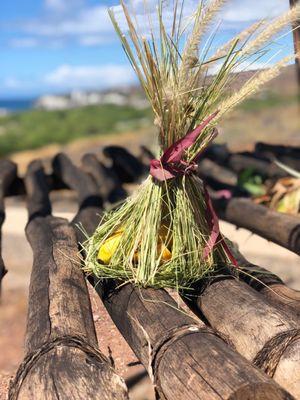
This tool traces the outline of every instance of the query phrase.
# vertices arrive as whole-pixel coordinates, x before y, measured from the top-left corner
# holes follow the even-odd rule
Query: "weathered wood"
[[[26,191],[24,181],[24,179],[20,177],[16,177],[16,178],[11,185],[8,190],[5,197],[21,196],[26,195]],[[52,174],[48,175],[44,175],[49,189],[49,191],[57,190],[66,189],[68,188],[60,181]]]
[[[251,199],[239,198],[233,198],[227,201],[224,200],[220,201],[217,200],[213,202],[220,218],[237,226],[248,229],[253,232],[298,254],[300,254],[300,216],[296,215],[290,215],[273,211],[262,205],[255,204]]]
[[[216,180],[222,184],[234,186],[237,185],[237,181],[238,179],[236,174],[230,170],[217,164],[209,159],[201,159],[198,164],[198,169],[197,171],[200,177],[205,181],[209,178]]]
[[[277,164],[272,163],[266,159],[259,159],[253,155],[235,154],[231,154],[228,161],[228,167],[236,173],[239,174],[246,169],[250,169],[257,173],[265,178],[278,178],[287,176],[287,173],[276,165]]]
[[[111,203],[116,203],[123,200],[127,197],[127,193],[122,186],[120,181],[118,177],[114,172],[112,168],[108,168],[101,163],[97,158],[95,154],[85,154],[82,159],[82,169],[87,173],[91,175],[95,181],[99,189],[100,194],[104,201]]]
[[[148,171],[148,167],[147,167],[126,149],[122,147],[118,146],[108,146],[103,149],[103,154],[107,157],[112,161],[112,167],[114,171],[117,175],[122,183],[131,183],[136,182]]]
[[[299,159],[300,157],[300,147],[294,147],[282,145],[275,145],[262,142],[258,142],[255,146],[255,153],[260,154],[258,155],[268,156],[272,155],[277,157],[284,156],[288,156],[292,158]]]
[[[299,171],[300,169],[300,147],[293,147],[281,145],[274,145],[258,142],[255,147],[255,153],[256,155],[265,157],[271,160],[275,158],[287,165]]]
[[[200,327],[200,332],[187,331],[175,341],[176,334],[181,332],[181,327],[194,326],[195,321],[177,308],[176,304],[164,290],[144,290],[136,289],[129,285],[115,289],[113,281],[109,284],[94,281],[94,286],[102,298],[107,309],[120,331],[150,374],[155,377],[162,399],[217,399],[262,399],[291,398],[291,396],[278,390],[273,381],[265,381],[265,375],[257,375],[258,371],[252,368],[242,359],[213,332],[209,331],[202,322],[197,321],[197,328]],[[92,234],[97,224],[94,219],[87,221],[90,216],[79,211],[80,218],[83,224],[89,227],[88,233]],[[153,362],[153,357],[160,360],[159,364]]]
[[[29,169],[26,178],[26,187],[28,194],[29,223],[26,228],[27,237],[31,245],[34,257],[29,294],[29,303],[25,347],[26,355],[24,361],[19,368],[15,378],[10,387],[9,400],[22,399],[66,399],[73,399],[77,400],[88,399],[107,399],[111,400],[128,398],[124,381],[116,375],[108,361],[99,350],[92,315],[90,302],[84,277],[79,267],[78,249],[74,230],[66,220],[44,215],[49,203],[45,189],[41,184],[43,180],[41,167],[37,161]]]
[[[214,143],[204,150],[201,156],[201,158],[208,158],[215,162],[222,165],[226,165],[228,160],[230,156],[230,152],[228,148],[227,144],[220,144]]]
[[[37,217],[41,217],[50,215],[52,210],[51,204],[49,198],[49,189],[46,178],[43,166],[41,160],[33,160],[29,165],[27,170],[26,181],[27,203],[29,221]]]
[[[52,162],[54,175],[63,183],[76,192],[78,196],[79,207],[83,208],[89,206],[97,205],[99,204],[102,206],[103,201],[101,196],[97,185],[93,178],[77,167],[76,167],[66,155],[61,153],[56,155]],[[80,188],[80,190],[76,189]]]
[[[233,246],[231,245],[231,250],[238,263],[240,270],[233,269],[232,272],[238,275],[238,277],[247,283],[254,289],[262,294],[274,306],[288,310],[292,309],[295,316],[300,318],[300,291],[292,289],[285,285],[283,281],[278,276],[264,268],[251,263]]]
[[[261,368],[296,398],[300,398],[300,337],[299,320],[290,313],[274,307],[258,293],[244,283],[229,277],[219,278],[199,288],[197,292],[198,296],[191,297],[187,301],[191,308],[205,317],[211,326],[219,332],[227,336],[238,352]]]
[[[53,163],[56,176],[62,183],[76,192],[78,197],[79,205],[79,209],[72,223],[76,230],[76,234],[79,242],[83,243],[86,238],[82,231],[78,226],[81,225],[88,234],[92,234],[99,223],[101,214],[103,209],[103,201],[98,189],[97,183],[87,173],[76,167],[66,155],[60,154],[55,157]],[[102,191],[107,198],[108,192],[104,192],[106,187],[104,185]]]
[[[182,399],[204,399],[208,400],[217,399],[267,399],[290,398],[289,394],[285,393],[270,379],[266,375],[255,369],[236,353],[214,332],[205,326],[203,322],[197,321],[179,309],[176,303],[164,290],[144,289],[135,288],[129,284],[118,288],[112,283],[103,283],[95,282],[95,286],[115,324],[152,377],[161,399],[171,400]]]
[[[5,214],[4,199],[8,192],[9,188],[13,182],[16,178],[17,174],[17,169],[16,164],[8,160],[2,159],[4,160],[0,160],[0,296],[1,294],[1,282],[7,271],[2,257],[2,226],[5,220]]]

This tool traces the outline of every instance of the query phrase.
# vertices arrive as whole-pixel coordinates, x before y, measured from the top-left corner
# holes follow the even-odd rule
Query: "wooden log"
[[[201,321],[197,321],[178,308],[176,303],[165,290],[143,289],[135,288],[129,284],[117,288],[117,283],[107,282],[103,283],[95,282],[95,288],[101,297],[114,322],[137,356],[146,368],[156,387],[159,398],[167,400],[185,399],[194,400],[204,399],[208,400],[217,399],[265,399],[292,398],[289,394],[285,392],[264,374],[250,365],[229,346],[225,343],[223,338],[207,327]]]
[[[253,232],[300,255],[300,216],[281,213],[271,210],[262,205],[255,204],[251,199],[239,198],[233,198],[227,201],[224,200],[220,201],[217,200],[213,202],[220,218],[237,226],[248,229]]]
[[[78,265],[78,253],[75,232],[66,220],[49,216],[41,216],[47,206],[47,196],[41,183],[42,179],[42,167],[36,162],[29,169],[26,179],[26,187],[29,194],[28,203],[29,213],[32,209],[34,214],[29,216],[29,222],[26,228],[27,237],[32,247],[34,258],[29,295],[29,303],[25,347],[26,356],[19,368],[15,378],[10,387],[9,400],[22,399],[45,399],[49,400],[66,399],[105,399],[109,400],[122,399],[128,399],[127,392],[124,382],[120,377],[116,375],[108,361],[98,349],[90,302],[84,277]],[[34,204],[36,198],[45,200]]]
[[[62,153],[58,153],[54,158],[52,164],[53,168],[53,172],[56,178],[73,190],[78,194],[79,207],[83,207],[96,205],[96,206],[100,203],[102,207],[103,200],[101,196],[97,185],[93,178],[77,167],[76,167],[66,155]],[[81,189],[79,192],[77,189],[79,186]]]
[[[21,196],[26,195],[26,191],[24,181],[24,179],[20,177],[16,177],[12,184],[10,186],[7,192],[5,197]],[[45,175],[45,178],[50,192],[51,191],[56,190],[66,189],[69,188],[62,183],[62,182],[57,179],[55,175],[51,174],[49,175]]]
[[[85,154],[82,159],[82,168],[86,173],[90,174],[95,181],[98,187],[101,196],[105,202],[115,203],[119,202],[123,200],[127,197],[127,192],[122,186],[120,181],[118,177],[114,172],[112,168],[108,168],[101,163],[97,158],[95,154]]]
[[[218,144],[214,143],[204,150],[201,157],[204,158],[209,158],[209,159],[222,165],[226,165],[228,160],[230,156],[230,152],[226,144]]]
[[[300,338],[299,319],[284,310],[276,308],[246,284],[229,276],[226,278],[218,278],[198,287],[197,294],[186,301],[195,312],[205,317],[211,326],[230,340],[235,348],[239,353],[259,367],[288,391],[296,398],[300,398]]]
[[[13,182],[16,178],[17,174],[17,169],[16,164],[8,160],[2,159],[4,160],[0,160],[0,296],[1,294],[1,283],[3,278],[7,272],[2,256],[2,227],[5,220],[5,212],[4,199],[7,194],[10,187]]]
[[[260,142],[255,145],[255,153],[256,155],[265,157],[271,160],[275,158],[287,165],[299,171],[300,169],[300,147],[293,147],[281,145],[273,145]]]
[[[138,182],[141,177],[148,171],[148,167],[143,164],[133,155],[129,151],[122,147],[118,146],[108,146],[103,149],[103,154],[110,159],[112,163],[112,167],[114,171],[117,175],[122,183],[129,183]]]
[[[287,176],[287,173],[275,164],[266,159],[260,159],[252,155],[236,154],[232,154],[229,158],[228,163],[228,167],[236,173],[240,174],[243,170],[250,169],[260,175],[264,178],[279,178]]]
[[[281,145],[275,145],[262,142],[258,142],[255,146],[255,153],[260,154],[258,155],[268,156],[273,155],[277,157],[284,156],[288,156],[292,158],[299,159],[300,157],[300,147],[296,147]]]
[[[231,272],[236,274],[241,279],[248,284],[254,289],[259,292],[274,306],[288,310],[293,310],[294,315],[299,318],[300,316],[300,291],[295,290],[286,286],[282,280],[278,276],[264,268],[251,263],[240,253],[236,247],[229,243],[232,252],[238,263],[240,271],[233,268]]]
[[[79,200],[79,209],[72,223],[75,228],[77,237],[79,242],[82,243],[87,239],[79,227],[79,224],[89,235],[93,233],[100,221],[103,208],[103,201],[98,189],[97,183],[85,172],[75,166],[67,156],[63,154],[59,154],[55,158],[53,162],[56,176],[62,183],[76,192]],[[105,185],[102,190],[107,198],[108,192],[105,193]]]
[[[198,169],[197,171],[200,177],[205,181],[209,178],[211,178],[221,183],[222,184],[229,185],[233,187],[237,185],[237,174],[228,169],[217,164],[209,159],[202,159],[198,164]]]

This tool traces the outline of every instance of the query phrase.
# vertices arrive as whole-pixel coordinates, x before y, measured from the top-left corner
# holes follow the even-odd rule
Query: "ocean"
[[[0,112],[6,112],[4,111],[11,112],[18,112],[27,110],[33,107],[33,105],[35,101],[35,99],[7,99],[9,100],[4,99],[0,99]]]

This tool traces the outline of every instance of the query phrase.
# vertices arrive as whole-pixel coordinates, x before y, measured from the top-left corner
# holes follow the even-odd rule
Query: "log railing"
[[[159,392],[167,399],[177,398],[179,392],[182,398],[203,398],[204,392],[207,399],[214,398],[219,393],[223,399],[229,396],[243,398],[253,392],[253,386],[241,381],[236,382],[238,374],[234,373],[234,377],[226,377],[237,386],[229,388],[222,379],[222,374],[219,368],[224,371],[222,365],[222,358],[226,352],[225,358],[235,365],[236,372],[242,369],[241,359],[233,352],[223,343],[215,332],[211,331],[201,322],[197,322],[200,331],[198,332],[193,319],[185,315],[177,308],[176,304],[164,290],[140,290],[127,285],[117,290],[113,284],[107,285],[97,281],[95,286],[113,320],[118,328],[150,374],[154,377]],[[162,370],[156,367],[151,355],[156,348],[161,346],[160,342],[161,336],[169,344],[167,350],[162,346],[163,355],[170,354],[169,358],[164,359],[165,363]],[[191,388],[186,386],[186,382],[191,372],[187,367],[180,368],[184,360],[187,366],[192,363],[196,364],[199,375],[194,373],[193,387],[197,388],[195,396],[191,394]],[[97,222],[93,219],[85,220],[81,209],[76,219],[81,218],[81,224],[92,232],[95,228]],[[67,168],[73,168],[73,173],[66,174],[73,182],[64,182],[75,189],[74,167],[70,162]],[[212,375],[209,382],[206,374],[204,379],[204,373],[209,362],[216,374]],[[275,395],[272,388],[270,395],[265,387],[262,392],[266,399]],[[185,346],[190,343],[189,352],[186,354],[177,350]],[[255,381],[258,387],[264,387],[252,376],[248,370],[248,376]],[[204,354],[199,352],[199,348],[210,348]],[[76,187],[78,191],[82,190],[83,182]],[[240,385],[245,386],[239,397]],[[158,318],[159,314],[164,316],[162,321]],[[190,328],[181,329],[186,326]],[[173,343],[174,338],[178,339]],[[190,337],[185,339],[185,335]]]
[[[73,399],[77,400],[88,399],[128,399],[127,391],[123,380],[116,374],[108,361],[98,349],[90,302],[85,280],[78,265],[79,261],[76,237],[73,229],[65,219],[52,217],[46,184],[41,163],[35,160],[29,167],[25,180],[28,199],[29,222],[26,228],[27,237],[32,247],[34,258],[30,284],[29,301],[25,348],[26,354],[24,361],[20,366],[15,378],[10,387],[9,400],[22,399]]]
[[[226,270],[226,276],[200,283],[193,295],[185,299],[191,308],[202,319],[196,319],[179,308],[165,290],[138,289],[129,284],[119,287],[117,282],[99,282],[89,276],[116,325],[146,369],[156,386],[158,395],[163,399],[292,399],[300,396],[300,363],[299,300],[297,292],[287,288],[278,277],[259,267],[254,266],[236,252],[239,264],[247,273],[232,274]],[[78,223],[91,235],[97,226],[103,207],[103,198],[109,199],[109,194],[122,186],[122,172],[119,164],[118,178],[113,178],[106,168],[92,155],[85,156],[82,161],[82,169],[78,168],[62,153],[53,159],[53,175],[46,177],[40,162],[34,162],[29,166],[25,181],[18,179],[17,184],[27,192],[29,217],[26,233],[35,255],[31,279],[28,321],[26,339],[26,356],[11,386],[9,399],[42,398],[46,389],[50,399],[58,397],[80,399],[84,398],[125,399],[127,395],[122,379],[116,375],[106,359],[98,349],[86,285],[78,265],[77,244],[85,239]],[[59,187],[67,187],[77,192],[79,208],[71,226],[66,220],[52,217],[48,191]],[[288,233],[293,239],[291,247],[297,250],[299,233],[299,225],[294,226],[288,224]],[[228,218],[231,202],[251,200],[232,198],[220,209]],[[289,242],[284,236],[278,235],[281,243]],[[262,369],[268,376],[252,366],[250,362]],[[256,233],[266,234],[262,226]],[[80,384],[73,384],[81,376]],[[273,218],[272,226],[278,228]],[[234,279],[235,274],[240,280]]]

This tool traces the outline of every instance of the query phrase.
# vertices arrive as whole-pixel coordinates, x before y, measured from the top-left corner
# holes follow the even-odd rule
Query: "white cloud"
[[[10,46],[16,48],[31,48],[35,47],[39,45],[39,42],[37,38],[29,37],[25,37],[23,38],[15,38],[10,41]]]
[[[87,6],[85,0],[44,0],[46,8],[53,11],[38,19],[29,20],[20,25],[23,34],[31,36],[27,39],[22,38],[18,39],[21,47],[22,40],[25,48],[27,40],[28,48],[32,42],[32,35],[40,40],[40,44],[45,45],[45,41],[60,40],[62,44],[66,44],[71,41],[76,42],[82,46],[95,46],[116,39],[115,33],[107,11],[107,7],[102,5],[96,6]],[[288,7],[288,0],[266,0],[258,2],[253,0],[230,0],[218,16],[216,20],[222,20],[221,29],[233,29],[237,31],[243,28],[252,21],[266,17],[273,17],[285,11]],[[145,15],[145,0],[130,0],[130,8],[134,10],[137,15],[141,33],[147,34],[149,27],[148,19]],[[147,11],[152,14],[152,22],[155,29],[158,24],[157,12],[156,11],[157,0],[147,0]],[[172,1],[165,1],[164,18],[166,25],[170,27],[172,22]],[[200,2],[197,0],[185,0],[184,17],[190,16]],[[118,20],[125,31],[127,28],[119,5],[114,8]]]
[[[287,0],[265,0],[260,2],[251,0],[231,0],[226,7],[223,12],[222,16],[225,21],[236,22],[244,22],[248,21],[259,20],[263,18],[272,18],[284,12],[288,9],[289,5]]]
[[[7,89],[12,89],[12,90],[16,89],[20,89],[24,88],[25,85],[26,87],[26,83],[21,80],[17,79],[14,77],[7,77],[3,82],[3,86]]]
[[[64,0],[45,0],[45,4],[46,8],[57,10],[60,10],[65,8],[66,4]]]
[[[73,36],[100,33],[109,33],[113,31],[112,25],[109,18],[106,7],[100,6],[84,8],[75,15],[74,15],[63,18],[47,20],[34,20],[23,24],[23,30],[28,33],[38,35],[52,37]]]
[[[100,35],[83,35],[85,36],[81,36],[78,41],[80,45],[89,47],[101,45],[107,41]]]
[[[77,89],[99,89],[111,87],[124,86],[131,84],[135,81],[135,75],[130,66],[113,65],[95,66],[79,66],[63,65],[46,75],[44,79],[45,84],[57,88],[66,90]]]
[[[75,8],[82,7],[84,6],[84,0],[44,0],[44,2],[45,8],[51,11],[58,12],[63,12],[67,10],[71,10]]]

